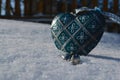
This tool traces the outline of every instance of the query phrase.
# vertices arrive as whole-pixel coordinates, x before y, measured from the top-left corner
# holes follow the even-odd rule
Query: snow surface
[[[82,64],[76,65],[77,66],[71,65],[71,63],[63,60],[59,55],[65,53],[58,50],[57,49],[54,44],[51,38],[50,29],[50,25],[46,24],[36,23],[17,21],[11,20],[4,20],[0,19],[0,80],[120,80],[120,34],[110,33],[105,32],[100,42],[97,47],[90,52],[89,56],[83,57],[85,56],[81,56]]]

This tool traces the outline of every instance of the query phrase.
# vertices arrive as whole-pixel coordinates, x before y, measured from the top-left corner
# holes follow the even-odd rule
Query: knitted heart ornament
[[[53,38],[55,44],[58,49],[63,51],[66,52],[65,57],[64,55],[64,59],[68,60],[75,59],[77,59],[73,61],[75,62],[78,58],[79,60],[79,56],[84,55],[88,55],[91,50],[96,47],[96,46],[100,40],[102,35],[103,35],[104,29],[103,29],[105,25],[105,20],[104,16],[99,12],[101,11],[95,10],[93,10],[89,11],[82,11],[78,13],[75,14],[67,13],[60,14],[55,17],[52,22],[51,29],[52,38]]]

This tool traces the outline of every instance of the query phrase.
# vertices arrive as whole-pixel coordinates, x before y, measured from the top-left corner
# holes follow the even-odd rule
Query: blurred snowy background
[[[51,37],[50,30],[50,24],[46,24],[27,22],[10,20],[6,20],[0,19],[0,80],[120,80],[120,35],[116,33],[109,33],[105,32],[100,42],[95,49],[92,50],[87,57],[81,56],[81,58],[82,64],[81,64],[74,66],[70,64],[72,63],[63,60],[59,55],[65,53],[60,51],[55,47],[55,46]]]
[[[50,30],[50,24],[37,23],[20,21],[12,20],[0,19],[0,80],[120,80],[120,34],[116,33],[111,33],[105,32],[100,42],[95,49],[92,50],[88,56],[81,56],[81,58],[82,64],[81,64],[74,66],[70,64],[72,63],[62,60],[62,58],[58,55],[63,54],[63,53],[56,48],[51,37]],[[2,15],[6,14],[5,8],[6,10],[6,0],[2,0],[1,11]],[[21,0],[20,5],[21,13],[23,17],[24,11],[24,5],[23,0]],[[11,0],[10,5],[11,3],[11,8],[12,8],[14,12],[15,2],[15,0]],[[110,9],[112,7],[113,1],[114,0],[108,0],[109,2],[108,8]],[[98,6],[101,8],[103,7],[102,0],[98,0],[100,5]],[[37,0],[38,1],[51,1],[49,0]],[[37,20],[42,18],[37,16]],[[12,11],[10,17],[9,15],[10,19],[12,14],[13,15]],[[29,0],[24,0],[27,1],[31,1]],[[18,17],[15,18],[18,20]],[[87,1],[91,1],[93,0],[89,0]],[[120,10],[120,6],[119,4],[119,8]],[[42,15],[44,14],[40,14],[38,15]],[[77,2],[79,3],[80,0]],[[33,0],[33,1],[37,1],[35,0]],[[119,2],[120,4],[120,0],[119,0]],[[81,4],[78,5],[81,6]],[[48,9],[50,11],[48,7]]]

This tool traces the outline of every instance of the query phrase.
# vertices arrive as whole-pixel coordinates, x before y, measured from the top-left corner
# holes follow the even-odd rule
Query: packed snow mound
[[[50,30],[50,25],[46,24],[38,23],[27,22],[10,20],[4,20],[0,19],[0,80],[120,80],[120,34],[110,33],[105,32],[100,42],[95,49],[92,50],[89,55],[85,57],[83,55],[81,58],[82,62],[83,63],[75,66],[71,65],[71,63],[63,60],[59,55],[65,53],[60,51],[55,47],[55,46],[52,40]]]

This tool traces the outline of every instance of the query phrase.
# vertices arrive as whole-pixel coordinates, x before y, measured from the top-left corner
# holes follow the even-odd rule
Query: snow
[[[6,20],[0,19],[0,80],[120,80],[120,34],[114,33],[109,33],[105,32],[100,42],[95,49],[92,50],[89,55],[85,57],[83,55],[81,58],[82,62],[83,63],[75,66],[70,64],[72,63],[65,61],[58,55],[65,53],[64,52],[57,50],[52,40],[50,32],[50,25],[48,24],[37,23],[18,21],[10,20]]]

